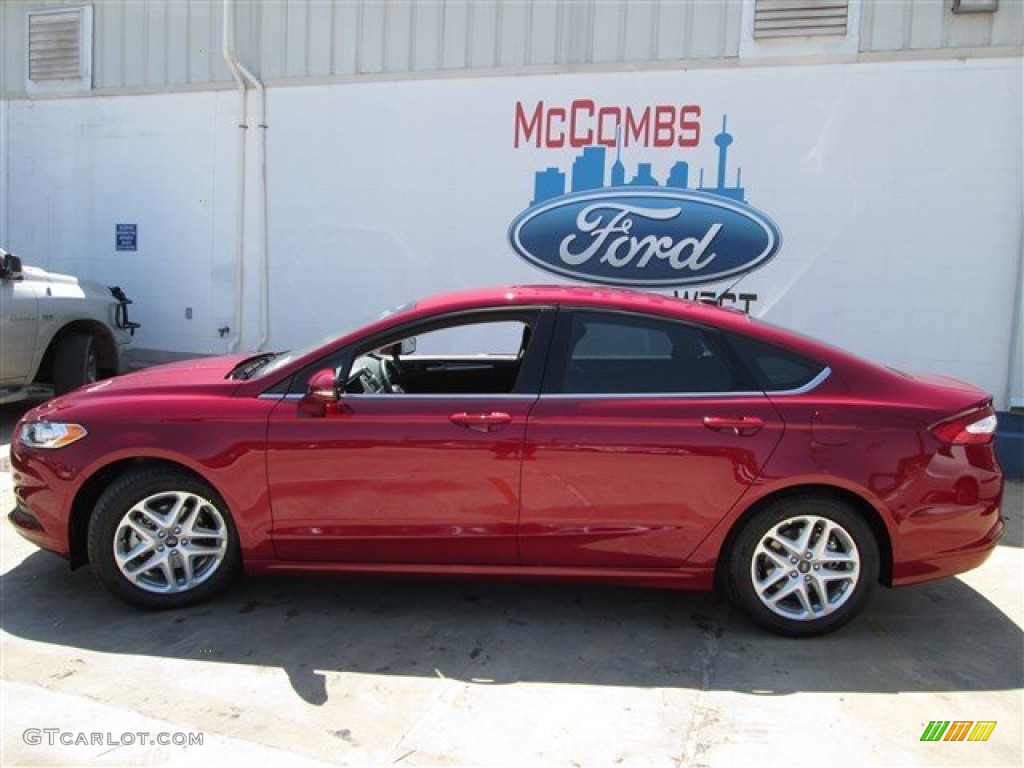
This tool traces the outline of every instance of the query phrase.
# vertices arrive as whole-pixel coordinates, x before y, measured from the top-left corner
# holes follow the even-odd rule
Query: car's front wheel
[[[199,602],[222,590],[237,572],[240,558],[236,530],[225,503],[209,485],[186,472],[164,468],[149,468],[124,475],[109,486],[98,500],[89,525],[88,538],[89,557],[98,578],[114,594],[127,602],[147,608],[175,608]]]
[[[780,634],[796,637],[812,636],[833,631],[850,621],[865,605],[879,572],[878,545],[869,526],[854,509],[835,498],[809,496],[781,500],[760,510],[749,519],[739,534],[730,553],[728,569],[730,593],[756,623]]]

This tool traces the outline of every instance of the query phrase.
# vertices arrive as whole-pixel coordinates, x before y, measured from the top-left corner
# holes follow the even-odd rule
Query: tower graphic
[[[612,167],[611,178],[611,186],[615,187],[624,186],[625,182],[625,169],[621,159],[621,125],[616,129],[616,160]]]
[[[554,166],[535,173],[533,200],[529,203],[531,207],[566,194],[606,188],[633,187],[661,187],[685,190],[689,188],[689,162],[678,159],[671,167],[663,186],[655,176],[650,162],[637,162],[636,171],[628,181],[626,167],[622,160],[622,131],[620,125],[616,131],[615,159],[606,178],[606,145],[589,145],[574,159],[571,170],[571,188],[566,190],[566,173]],[[745,203],[745,191],[741,184],[741,170],[737,167],[735,185],[727,185],[729,149],[735,141],[733,135],[727,131],[727,116],[723,116],[721,130],[713,139],[718,150],[716,179],[713,186],[704,186],[704,168],[700,169],[697,191]]]
[[[733,137],[727,130],[727,117],[723,116],[721,132],[716,135],[714,140],[719,149],[718,163],[717,186],[710,188],[701,187],[700,191],[707,192],[742,202],[745,200],[744,191],[740,184],[740,170],[737,168],[737,181],[734,187],[726,187],[727,159],[728,149],[734,141]]]
[[[537,172],[535,176],[535,194],[530,206],[534,206],[545,200],[565,195],[565,174],[556,167],[549,167],[543,171]]]
[[[577,192],[604,188],[605,163],[606,147],[599,145],[593,145],[584,148],[582,154],[575,159],[572,170],[572,191]]]
[[[672,167],[667,181],[665,186],[682,189],[686,189],[688,185],[688,179],[689,167],[687,161],[677,161]]]

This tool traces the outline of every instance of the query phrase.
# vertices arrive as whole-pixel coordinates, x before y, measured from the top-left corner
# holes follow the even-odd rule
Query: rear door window
[[[557,391],[568,394],[719,393],[735,391],[736,381],[732,369],[718,352],[709,334],[702,328],[659,318],[596,311],[574,311],[568,321],[567,355]]]

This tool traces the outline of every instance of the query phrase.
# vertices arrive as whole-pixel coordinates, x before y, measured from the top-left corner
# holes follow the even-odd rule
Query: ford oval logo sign
[[[510,243],[520,256],[544,270],[569,278],[611,285],[662,288],[713,282],[744,274],[767,263],[779,250],[781,239],[778,228],[767,216],[747,204],[713,194],[689,190],[661,188],[631,189],[619,187],[567,194],[526,210],[514,219],[509,230]]]

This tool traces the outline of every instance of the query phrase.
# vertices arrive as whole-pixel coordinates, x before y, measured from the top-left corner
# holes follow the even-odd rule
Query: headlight
[[[88,434],[86,429],[81,425],[70,423],[54,423],[43,421],[25,423],[21,427],[18,434],[18,440],[25,446],[41,449],[58,449],[71,444],[83,438]]]

